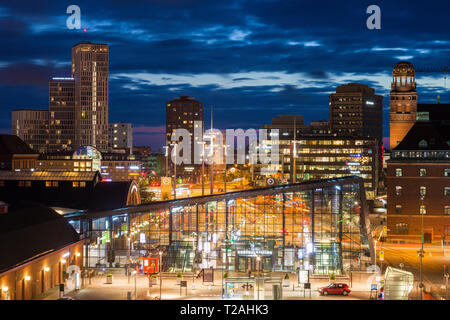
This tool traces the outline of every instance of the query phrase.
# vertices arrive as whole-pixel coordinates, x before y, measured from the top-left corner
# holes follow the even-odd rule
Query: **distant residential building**
[[[402,140],[391,152],[391,158],[387,162],[387,215],[388,237],[389,241],[403,243],[420,243],[422,235],[422,217],[423,221],[424,242],[439,244],[445,243],[450,245],[450,131],[448,127],[435,124],[430,121],[418,120]]]
[[[0,134],[0,170],[34,171],[37,167],[37,160],[39,155],[36,151],[32,150],[29,146],[16,135],[12,135]]]
[[[191,137],[191,159],[186,159],[192,164],[185,164],[177,166],[177,176],[181,176],[187,179],[187,180],[195,182],[200,180],[200,171],[201,165],[194,163],[194,146],[203,142],[203,133],[204,129],[203,118],[203,104],[192,97],[182,96],[176,98],[173,100],[166,103],[166,146],[168,146],[170,150],[169,155],[175,147],[174,144],[176,142],[171,140],[172,134],[176,129],[186,129],[189,133]],[[194,137],[194,129],[200,129],[200,137]],[[173,175],[174,171],[173,162],[170,162],[170,174]],[[201,128],[198,128],[198,124],[195,123],[196,121],[201,122]],[[183,155],[181,151],[180,155]]]
[[[75,78],[56,78],[56,77],[49,81],[49,152],[55,152],[67,150],[71,150],[74,143],[75,137]]]
[[[350,83],[337,87],[336,93],[332,93],[329,97],[330,127],[333,133],[342,136],[350,136],[364,138],[376,138],[381,146],[382,140],[382,103],[383,97],[375,94],[375,90],[366,85],[357,83]]]
[[[133,153],[132,150],[133,146],[132,125],[131,123],[125,123],[120,122],[116,123],[110,123],[108,129],[108,141],[110,149],[124,149],[129,150],[129,153]]]
[[[394,149],[403,139],[414,124],[416,120],[417,106],[417,96],[414,67],[410,62],[401,61],[396,64],[393,69],[393,80],[391,85],[390,100],[390,150]]]
[[[49,145],[49,127],[48,123],[49,119],[49,110],[27,109],[12,110],[12,134],[17,136],[22,140],[29,145],[30,148],[38,152],[47,152]]]

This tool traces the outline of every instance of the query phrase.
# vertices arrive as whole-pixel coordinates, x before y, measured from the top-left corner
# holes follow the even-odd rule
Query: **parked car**
[[[58,300],[75,300],[72,298],[67,296],[63,296],[65,297],[58,298]]]
[[[319,293],[322,295],[342,295],[347,296],[351,291],[348,285],[344,283],[332,283],[325,287],[323,287],[319,289]]]

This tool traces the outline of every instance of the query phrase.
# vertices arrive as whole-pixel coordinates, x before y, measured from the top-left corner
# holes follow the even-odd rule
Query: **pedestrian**
[[[125,274],[127,277],[128,273],[128,263],[126,263],[125,266]]]
[[[252,272],[250,267],[248,267],[247,273],[248,271],[248,276],[250,279],[251,275]]]

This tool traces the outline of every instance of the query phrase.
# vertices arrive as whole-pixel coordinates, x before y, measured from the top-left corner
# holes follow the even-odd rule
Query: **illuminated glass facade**
[[[373,251],[362,178],[347,177],[335,179],[311,181],[295,184],[186,199],[167,201],[125,208],[118,213],[106,212],[87,215],[66,216],[79,232],[89,239],[87,247],[86,263],[89,267],[122,266],[128,261],[144,256],[158,257],[158,253],[162,250],[162,265],[164,271],[189,271],[211,267],[244,272],[251,270],[273,271],[306,269],[315,274],[343,274],[350,270],[364,270],[372,261]]]
[[[294,149],[294,140],[279,140],[280,160],[280,165],[261,165],[266,167],[270,166],[274,171],[278,171],[274,178],[283,178],[291,182],[295,171],[296,181],[320,179],[337,178],[352,175],[360,177],[364,180],[364,185],[366,192],[366,198],[371,200],[376,196],[378,183],[380,162],[378,144],[375,139],[369,139],[347,138],[328,136],[321,137],[298,137]],[[274,143],[274,140],[266,140],[262,143],[269,146]]]

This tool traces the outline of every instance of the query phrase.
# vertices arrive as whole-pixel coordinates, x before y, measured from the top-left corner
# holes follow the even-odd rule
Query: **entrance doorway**
[[[238,265],[236,269],[240,272],[246,272],[250,269],[252,273],[257,272],[271,272],[271,257],[261,257],[259,262],[256,257],[252,256],[253,257],[245,256],[238,256],[237,263],[238,261]]]
[[[432,233],[430,232],[424,232],[424,243],[432,243]]]

